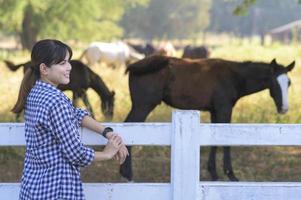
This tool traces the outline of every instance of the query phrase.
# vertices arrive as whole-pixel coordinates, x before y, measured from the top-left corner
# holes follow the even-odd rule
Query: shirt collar
[[[49,83],[47,83],[39,79],[39,80],[36,81],[36,85],[42,87],[57,91],[60,91],[58,88]]]
[[[36,81],[36,86],[39,87],[46,89],[48,89],[56,92],[60,94],[61,94],[61,95],[66,101],[71,102],[71,101],[61,90],[49,83],[47,83],[39,79],[39,80]]]

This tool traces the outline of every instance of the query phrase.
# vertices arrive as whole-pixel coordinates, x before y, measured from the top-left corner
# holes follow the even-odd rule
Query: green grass
[[[235,123],[301,123],[301,103],[300,99],[301,89],[301,72],[300,68],[301,56],[301,46],[293,45],[283,45],[277,44],[266,46],[260,46],[256,40],[252,43],[248,40],[239,40],[234,38],[230,43],[222,43],[211,50],[211,57],[221,58],[240,61],[248,60],[269,62],[275,57],[280,64],[289,65],[294,59],[296,62],[296,67],[290,74],[292,84],[289,93],[289,101],[290,109],[288,113],[284,115],[278,115],[273,101],[269,95],[268,90],[242,98],[234,108],[232,121]],[[301,148],[295,147],[234,147],[232,150],[232,158],[234,171],[241,180],[248,181],[301,181],[301,175],[300,164]],[[150,181],[155,182],[165,182],[170,180],[170,147],[142,147],[138,146],[133,148],[133,164],[135,181],[140,182]],[[103,78],[108,87],[116,92],[116,98],[113,122],[122,122],[129,112],[131,105],[128,89],[128,84],[127,75],[124,74],[124,69],[120,68],[114,70],[103,65],[96,65],[91,68]],[[7,69],[2,61],[0,64],[0,122],[14,122],[15,117],[10,111],[16,100],[23,73],[21,69],[16,72],[12,72]],[[0,181],[18,181],[21,175],[22,170],[24,149],[20,148],[0,148]],[[118,175],[118,164],[112,160],[108,162],[97,162],[88,167],[83,170],[82,174],[84,182],[114,182],[125,181]],[[162,103],[148,116],[147,121],[158,122],[170,122],[172,109]],[[8,52],[0,50],[0,59],[8,59],[18,63],[26,61],[30,58],[28,52]],[[100,109],[100,99],[93,90],[88,90],[88,96],[96,115],[96,119],[100,121],[105,121]],[[209,147],[201,149],[201,180],[210,180],[209,175],[206,169],[206,164]],[[222,151],[218,151],[217,162],[218,172],[222,180],[227,180],[222,171]],[[206,112],[202,112],[201,119],[205,123],[209,122],[210,115]],[[78,58],[81,53],[80,47],[73,47],[76,49],[74,58]],[[65,92],[70,98],[72,93]],[[81,102],[79,107],[84,107]],[[177,55],[181,55],[180,51]]]

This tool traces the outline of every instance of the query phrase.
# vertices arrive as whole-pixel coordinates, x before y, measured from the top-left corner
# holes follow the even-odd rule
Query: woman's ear
[[[42,75],[47,75],[48,73],[48,67],[43,63],[41,63],[39,67],[40,73]]]

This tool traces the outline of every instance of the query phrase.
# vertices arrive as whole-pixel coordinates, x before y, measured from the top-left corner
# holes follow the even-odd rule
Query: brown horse
[[[275,58],[271,63],[255,62],[236,62],[219,59],[202,59],[196,60],[182,59],[160,56],[151,56],[130,65],[127,70],[129,73],[129,86],[132,104],[131,110],[126,118],[125,122],[142,122],[155,107],[163,101],[170,106],[181,109],[188,109],[209,111],[211,115],[211,123],[231,123],[232,110],[237,101],[242,97],[268,88],[273,99],[279,113],[285,113],[288,109],[288,102],[287,95],[290,82],[286,72],[293,70],[294,62],[286,67],[277,64]],[[235,175],[232,168],[230,152],[230,147],[223,147],[224,151],[224,171],[232,182],[238,180]],[[208,165],[208,169],[210,173],[212,180],[218,180],[215,161],[217,147],[211,147]],[[130,180],[132,180],[131,157],[128,157],[125,163],[121,166],[120,171],[123,176]]]
[[[113,91],[111,92],[100,77],[89,68],[88,66],[77,60],[71,60],[70,63],[72,66],[70,77],[70,83],[66,85],[59,85],[59,89],[63,91],[67,90],[71,90],[73,93],[73,104],[76,105],[78,98],[81,98],[87,108],[91,113],[92,117],[94,114],[86,93],[87,89],[91,88],[100,96],[101,100],[101,106],[102,112],[106,118],[106,119],[111,120],[113,116],[114,102],[114,98],[115,92]],[[9,61],[4,61],[9,69],[15,71],[22,66],[24,66],[23,70],[24,74],[29,67],[33,65],[30,61],[28,62],[16,65]]]
[[[187,45],[189,46],[185,46],[185,49],[184,47],[182,58],[198,59],[207,58],[208,58],[210,54],[209,50],[207,46],[193,46]]]

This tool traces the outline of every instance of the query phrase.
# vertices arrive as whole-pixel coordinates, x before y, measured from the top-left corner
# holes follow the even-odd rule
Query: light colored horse
[[[171,42],[169,41],[161,41],[158,47],[159,53],[160,55],[171,56],[169,57],[174,57],[176,56],[176,52],[175,48]]]
[[[83,57],[84,58],[86,59],[89,65],[93,65],[97,62],[102,62],[109,66],[117,67],[122,66],[124,66],[132,62],[137,61],[144,58],[144,55],[140,54],[131,47],[125,43],[120,41],[112,43],[98,42],[94,42],[89,45],[87,49],[85,49],[80,58],[81,61]]]

